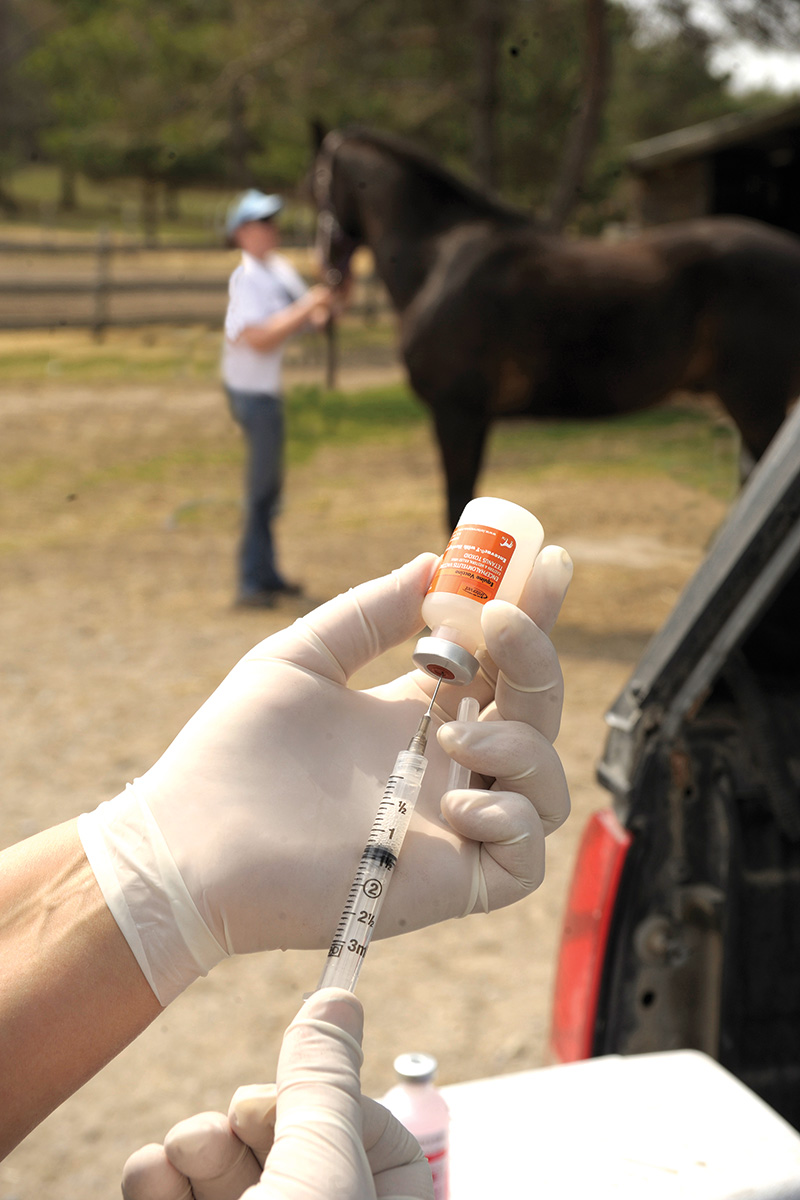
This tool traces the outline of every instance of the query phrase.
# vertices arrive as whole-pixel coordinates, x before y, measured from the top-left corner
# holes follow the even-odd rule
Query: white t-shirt
[[[260,260],[243,251],[241,264],[234,270],[229,283],[229,300],[225,323],[225,336],[222,358],[222,381],[235,390],[280,394],[283,346],[267,352],[261,352],[236,339],[246,327],[261,323],[302,296],[307,290],[305,282],[288,260],[277,254],[270,254],[266,260]]]

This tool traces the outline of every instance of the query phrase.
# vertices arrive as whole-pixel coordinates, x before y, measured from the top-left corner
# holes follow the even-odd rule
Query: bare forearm
[[[162,1011],[104,901],[82,849],[75,822],[69,822],[9,848],[0,855],[0,1133],[0,1157],[136,1037]]]
[[[279,347],[287,338],[301,330],[309,321],[316,310],[323,308],[323,294],[327,297],[327,289],[313,288],[292,304],[274,314],[265,322],[245,328],[239,338],[257,351],[269,352]]]

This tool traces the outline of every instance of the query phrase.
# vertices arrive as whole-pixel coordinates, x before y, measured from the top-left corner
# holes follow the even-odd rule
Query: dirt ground
[[[8,389],[0,402],[0,469],[8,481],[0,537],[0,651],[3,797],[0,846],[9,844],[111,797],[149,766],[242,652],[303,610],[296,601],[266,613],[231,608],[234,553],[238,530],[238,440],[217,390],[157,385],[96,390],[52,384]],[[594,780],[594,764],[606,740],[603,718],[653,631],[662,623],[724,514],[725,504],[667,477],[575,478],[556,470],[539,477],[503,464],[490,449],[481,490],[513,499],[538,513],[549,541],[565,545],[576,562],[574,583],[555,636],[566,678],[566,707],[559,747],[571,785],[573,816],[549,841],[547,881],[527,902],[496,914],[448,924],[372,947],[358,990],[367,1010],[365,1091],[378,1096],[392,1083],[392,1058],[411,1048],[436,1054],[443,1083],[531,1068],[545,1062],[551,987],[563,902],[577,843],[587,815],[607,799]],[[324,954],[276,953],[226,962],[181,997],[125,1052],[34,1132],[0,1167],[0,1200],[105,1200],[118,1194],[120,1167],[131,1150],[162,1135],[177,1119],[204,1108],[224,1109],[238,1084],[272,1077],[281,1033],[318,974]],[[280,535],[285,571],[304,581],[314,603],[443,542],[441,486],[429,430],[410,428],[390,447],[374,443],[325,450],[290,472]],[[408,645],[369,667],[358,682],[373,684],[409,668]],[[196,443],[199,431],[206,449],[198,466],[195,450],[161,468],[163,448]]]

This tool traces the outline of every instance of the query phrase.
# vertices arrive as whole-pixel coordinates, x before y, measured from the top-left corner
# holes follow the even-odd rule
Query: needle
[[[432,710],[438,691],[443,679],[441,675],[438,679],[427,708],[421,719],[416,732],[409,743],[408,750],[414,753],[420,754],[424,754],[427,744],[429,729],[432,717]]]

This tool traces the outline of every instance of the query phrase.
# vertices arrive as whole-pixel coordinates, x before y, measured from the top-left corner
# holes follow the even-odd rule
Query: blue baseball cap
[[[255,189],[249,189],[231,204],[227,212],[225,227],[227,236],[229,240],[240,226],[248,222],[266,220],[276,215],[284,205],[281,197],[277,195],[267,195]]]

